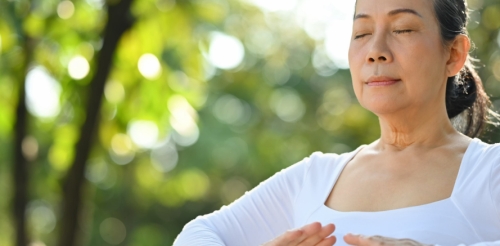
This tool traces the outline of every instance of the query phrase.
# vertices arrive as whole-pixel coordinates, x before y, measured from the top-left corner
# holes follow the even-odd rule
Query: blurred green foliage
[[[211,212],[231,202],[266,178],[316,151],[341,153],[376,139],[379,133],[377,118],[357,104],[351,86],[349,71],[344,69],[326,71],[311,60],[320,45],[284,14],[263,11],[247,2],[235,0],[135,0],[132,9],[136,22],[120,41],[111,73],[106,86],[99,131],[96,135],[86,172],[85,201],[79,225],[81,245],[169,245],[187,222],[199,215]],[[30,162],[30,202],[27,209],[30,236],[35,245],[54,245],[57,238],[57,225],[61,207],[61,183],[74,157],[74,149],[86,112],[85,103],[89,82],[95,70],[95,54],[101,49],[103,29],[107,20],[105,8],[107,3],[99,0],[44,1],[0,0],[0,186],[2,193],[0,201],[0,245],[12,245],[14,238],[11,213],[12,181],[12,135],[23,61],[24,37],[29,37],[33,55],[27,83],[28,89],[29,129],[23,145],[24,154]],[[480,61],[479,72],[496,106],[500,108],[500,0],[470,0],[469,7],[473,9],[469,30],[476,47],[472,52]],[[244,59],[237,67],[230,69],[217,69],[207,61],[214,35],[229,35],[241,41],[245,49]],[[484,140],[491,142],[500,142],[498,130],[490,129]]]

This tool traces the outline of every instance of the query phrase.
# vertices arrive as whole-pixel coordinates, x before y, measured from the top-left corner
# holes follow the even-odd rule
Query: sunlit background
[[[341,153],[376,139],[379,132],[377,118],[358,104],[352,91],[347,57],[354,9],[354,0],[135,0],[130,8],[135,23],[120,39],[103,93],[104,98],[90,156],[86,162],[82,208],[78,223],[78,245],[170,245],[185,224],[196,216],[210,212],[228,204],[269,176],[317,151]],[[84,132],[80,129],[86,118],[89,88],[96,71],[96,61],[103,46],[103,33],[107,18],[107,5],[118,1],[90,0],[59,1],[0,0],[0,185],[2,192],[0,200],[0,245],[14,245],[15,231],[12,214],[14,129],[20,86],[25,81],[25,102],[29,114],[27,133],[22,143],[22,152],[29,164],[29,202],[26,209],[30,246],[56,245],[61,229],[62,184],[75,157],[75,145]],[[481,60],[477,65],[487,91],[500,108],[500,0],[469,0],[469,6],[473,11],[468,29],[475,44],[473,55]],[[491,142],[500,142],[498,129],[491,129],[482,139]]]

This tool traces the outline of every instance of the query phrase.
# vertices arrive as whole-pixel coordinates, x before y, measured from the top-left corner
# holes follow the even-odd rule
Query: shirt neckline
[[[451,193],[450,197],[436,201],[424,204],[406,207],[394,209],[378,211],[339,211],[329,207],[325,205],[327,199],[338,179],[345,167],[366,145],[362,145],[348,155],[342,163],[340,163],[339,169],[334,176],[330,182],[328,191],[323,195],[322,200],[321,207],[331,212],[339,214],[371,214],[392,213],[411,210],[419,209],[427,207],[436,206],[442,203],[446,203],[451,201],[455,195],[457,191],[457,187],[464,174],[464,163],[467,163],[470,157],[472,151],[480,140],[474,137],[470,142],[465,151],[461,161],[456,179]]]

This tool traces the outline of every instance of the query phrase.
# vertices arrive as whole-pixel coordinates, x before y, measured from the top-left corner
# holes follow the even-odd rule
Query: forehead
[[[371,16],[381,15],[385,15],[392,11],[396,9],[409,9],[414,10],[423,16],[433,16],[434,12],[434,0],[357,0],[356,5],[356,14],[365,14]]]

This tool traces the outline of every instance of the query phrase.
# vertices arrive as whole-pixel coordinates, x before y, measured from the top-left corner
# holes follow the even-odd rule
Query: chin
[[[393,99],[391,100],[370,100],[362,102],[360,102],[361,106],[375,114],[379,116],[379,115],[390,114],[398,111],[402,109],[404,107]]]

